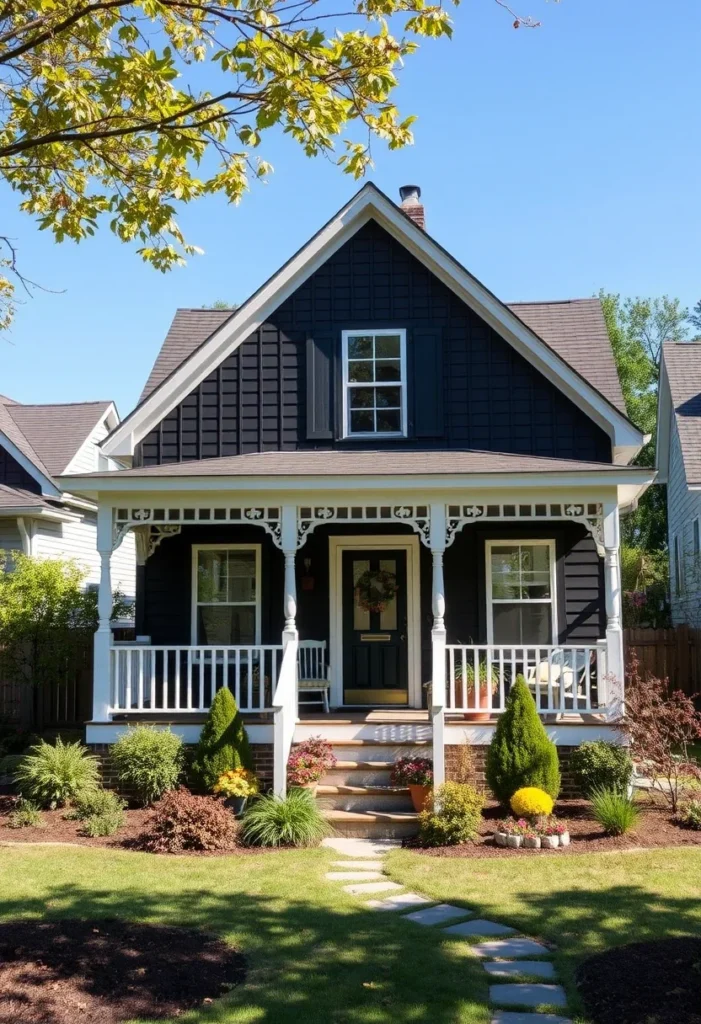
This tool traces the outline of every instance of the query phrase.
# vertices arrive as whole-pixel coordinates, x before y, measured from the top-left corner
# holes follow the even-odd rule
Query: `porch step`
[[[396,740],[392,738],[386,739],[328,739],[335,755],[340,762],[348,762],[365,761],[364,755],[373,762],[383,762],[385,769],[400,757],[411,755],[430,757],[432,749],[432,739],[404,739]]]
[[[432,739],[392,739],[388,740],[382,739],[370,739],[360,738],[358,739],[350,739],[334,740],[330,741],[332,746],[350,746],[354,747],[361,746],[369,747],[406,746],[432,746]]]
[[[393,765],[393,761],[338,759],[335,767],[327,772],[324,778],[324,782],[330,785],[373,786],[389,786],[391,769]]]
[[[325,780],[317,789],[317,801],[320,809],[327,810],[385,812],[395,811],[408,811],[413,809],[408,788],[383,786],[340,785],[327,784]]]
[[[322,812],[329,824],[338,835],[368,838],[401,838],[415,835],[418,829],[416,812],[391,811],[393,812],[362,811],[326,810]]]

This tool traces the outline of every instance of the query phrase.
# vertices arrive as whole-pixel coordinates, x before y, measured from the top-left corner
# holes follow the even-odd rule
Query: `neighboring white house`
[[[74,403],[24,405],[0,395],[0,549],[22,551],[33,556],[73,558],[87,569],[87,586],[98,584],[100,563],[96,541],[96,505],[64,490],[56,480],[57,475],[67,472],[84,473],[108,467],[109,461],[99,454],[99,444],[120,422],[114,403],[109,401]],[[114,554],[112,562],[113,585],[132,600],[135,593],[135,555],[133,538],[129,537]]]
[[[674,625],[701,626],[701,343],[668,342],[663,347],[660,372],[658,445],[659,483],[667,483],[668,535],[669,543],[671,612]]]

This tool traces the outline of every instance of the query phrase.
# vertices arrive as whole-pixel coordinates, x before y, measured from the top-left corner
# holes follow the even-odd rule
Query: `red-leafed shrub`
[[[320,737],[313,737],[294,746],[288,759],[287,772],[288,783],[292,786],[305,786],[319,781],[325,773],[336,765],[336,758],[329,743]]]
[[[153,814],[149,818],[139,843],[142,849],[157,853],[176,853],[189,850],[211,851],[232,848],[236,843],[236,828],[234,819],[228,808],[218,799],[207,796],[196,796],[182,788],[168,793],[155,805]]]

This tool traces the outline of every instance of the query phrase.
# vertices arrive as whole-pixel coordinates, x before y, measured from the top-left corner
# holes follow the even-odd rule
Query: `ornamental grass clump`
[[[8,817],[8,827],[15,829],[34,827],[40,828],[44,827],[43,816],[38,806],[31,801],[20,798],[16,803],[14,808]]]
[[[233,695],[228,688],[223,687],[215,694],[196,749],[191,768],[191,775],[196,788],[206,791],[211,791],[218,780],[225,772],[242,768],[253,770],[253,758],[247,733],[243,722],[243,718]]]
[[[640,816],[640,809],[627,795],[616,790],[602,789],[595,789],[590,795],[593,814],[607,835],[620,836],[635,828]]]
[[[120,787],[130,794],[143,806],[153,803],[178,784],[183,770],[183,744],[181,738],[167,729],[160,730],[150,726],[138,725],[125,732],[111,748],[110,756]]]
[[[594,789],[610,789],[626,793],[630,785],[633,772],[633,763],[627,747],[602,740],[584,742],[570,754],[569,768],[575,783],[580,791],[587,797]]]
[[[157,803],[139,840],[142,849],[156,853],[178,853],[190,850],[206,851],[230,849],[236,845],[237,834],[235,820],[230,812],[219,799],[209,796],[197,796],[182,788],[168,793]]]
[[[23,755],[14,773],[14,779],[23,797],[45,808],[53,809],[70,803],[86,791],[97,788],[99,781],[99,760],[79,742],[66,744],[58,737],[54,745],[42,741],[29,748],[28,754]]]
[[[500,717],[487,753],[486,766],[486,776],[488,784],[495,796],[502,804],[507,805],[515,792],[524,787],[536,787],[543,790],[555,801],[560,791],[560,771],[556,747],[548,738],[537,711],[535,702],[523,677],[518,676],[511,688],[504,712]]]
[[[275,847],[287,846],[302,847],[317,846],[328,833],[329,829],[312,795],[307,790],[298,788],[290,790],[284,799],[272,793],[255,801],[245,813],[242,821],[241,834],[243,841],[250,846]]]
[[[536,787],[525,787],[517,791],[511,798],[510,805],[513,812],[517,817],[532,819],[553,814],[554,801],[546,792]]]
[[[337,763],[336,758],[329,743],[320,737],[313,737],[296,745],[292,750],[288,759],[287,772],[288,784],[293,787],[301,787],[313,785],[319,781],[327,771],[332,769]]]
[[[472,785],[450,781],[440,785],[434,794],[431,809],[424,810],[419,815],[419,836],[421,844],[427,847],[452,846],[475,841],[479,833],[484,797]]]

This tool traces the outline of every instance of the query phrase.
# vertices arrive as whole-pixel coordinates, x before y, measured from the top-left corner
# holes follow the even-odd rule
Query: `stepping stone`
[[[511,958],[515,959],[532,956],[549,956],[553,953],[544,945],[531,939],[520,937],[504,940],[489,941],[470,946],[470,951],[479,957],[494,958]]]
[[[332,862],[331,867],[338,868],[345,870],[361,870],[365,871],[376,870],[382,870],[383,862],[380,860],[366,860],[344,860]]]
[[[369,908],[380,910],[394,910],[407,909],[416,905],[430,903],[431,901],[424,897],[414,893],[403,893],[388,897],[382,900],[374,900],[370,901],[365,905]]]
[[[441,904],[407,915],[406,919],[425,926],[431,926],[441,924],[457,917],[464,917],[469,916],[470,911],[450,905],[444,904]]]
[[[381,857],[391,850],[399,848],[401,844],[399,840],[385,839],[379,839],[373,840],[360,837],[328,837],[322,841],[322,846],[333,849],[340,855],[356,858],[374,858]]]
[[[403,887],[397,883],[388,880],[382,881],[369,882],[344,886],[344,891],[353,895],[370,894],[393,890],[401,890]]]
[[[491,1024],[572,1024],[572,1020],[557,1015],[525,1012],[501,1011],[497,1011],[491,1020]]]
[[[567,998],[564,990],[561,986],[539,983],[507,983],[490,986],[489,994],[490,1002],[505,1005],[518,1005],[536,1007],[542,1004],[548,1004],[561,1007],[567,1006]]]
[[[518,960],[517,961],[485,962],[482,965],[485,971],[494,976],[529,975],[553,980],[556,976],[554,965],[549,961],[540,961]]]
[[[376,879],[380,879],[384,876],[382,872],[372,871],[336,871],[334,872],[327,872],[325,876],[326,880],[345,881],[359,881]]]
[[[516,934],[516,929],[502,924],[482,919],[477,919],[452,926],[444,930],[446,934],[468,937],[473,936],[477,937],[486,936],[509,935]]]

